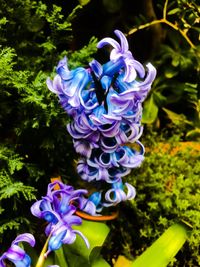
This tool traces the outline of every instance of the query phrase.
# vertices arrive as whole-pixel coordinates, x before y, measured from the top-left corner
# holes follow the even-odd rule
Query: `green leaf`
[[[178,74],[178,70],[171,68],[169,68],[165,70],[165,77],[169,79],[170,79],[177,75]],[[176,64],[175,63],[175,62],[174,60],[173,63],[175,66],[177,64],[177,61]]]
[[[142,123],[145,123],[150,124],[154,122],[156,120],[158,112],[158,107],[155,103],[153,95],[151,95],[151,97],[144,103],[144,107],[142,119]]]
[[[177,13],[180,12],[180,8],[175,8],[166,13],[169,15],[172,15]]]
[[[178,54],[174,54],[173,58],[172,59],[172,66],[177,67],[179,65],[180,61],[180,55]],[[173,73],[177,74],[178,72],[175,70],[173,70]]]
[[[89,221],[83,220],[83,222],[81,226],[75,226],[74,229],[81,231],[84,236],[86,236],[90,244],[90,248],[88,249],[85,244],[83,240],[80,236],[77,235],[77,237],[76,242],[70,247],[75,251],[77,252],[84,257],[89,259],[90,254],[95,247],[101,247],[103,244],[109,232],[109,228],[106,224],[98,222]],[[94,234],[95,232],[95,236]]]
[[[0,19],[0,27],[1,29],[1,25],[5,25],[8,21],[6,17],[4,17]]]
[[[79,2],[82,6],[86,5],[91,1],[89,0],[79,0]]]
[[[72,244],[63,246],[63,249],[66,260],[69,266],[70,267],[83,267],[81,266],[88,267],[92,266],[96,267],[101,266],[105,266],[105,267],[109,266],[106,261],[102,258],[100,254],[101,248],[109,232],[109,229],[107,225],[103,223],[83,220],[83,221],[82,225],[78,226],[74,226],[73,228],[80,231],[88,240],[90,244],[89,250],[86,246],[85,243],[82,238],[78,235],[77,234],[76,241]]]
[[[110,267],[110,265],[105,261],[106,260],[101,257],[98,258],[92,263],[91,267]]]
[[[179,125],[183,123],[190,124],[188,125],[193,125],[193,123],[187,120],[185,116],[186,115],[180,114],[178,114],[165,108],[162,108],[166,113],[168,117],[174,124]]]
[[[155,241],[149,248],[130,265],[130,267],[146,267],[144,266],[153,267],[166,267],[174,257],[181,248],[185,242],[188,236],[188,230],[189,230],[188,226],[181,224],[175,224],[170,227],[162,234],[160,238]]]
[[[167,99],[168,98],[164,96],[159,92],[154,92],[153,94],[154,100],[158,105],[159,103],[159,106],[163,104],[164,101],[165,103]]]
[[[186,135],[188,137],[194,137],[195,136],[200,137],[200,128],[195,128],[195,129],[188,131]]]
[[[65,260],[65,256],[63,251],[63,247],[59,248],[61,249],[55,251],[55,260],[56,264],[58,264],[60,266],[64,267],[68,267],[67,261]]]

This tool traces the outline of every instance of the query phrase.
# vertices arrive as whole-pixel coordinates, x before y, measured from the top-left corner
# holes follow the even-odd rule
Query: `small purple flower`
[[[26,233],[19,235],[18,236],[12,243],[10,248],[5,252],[3,254],[0,258],[0,267],[6,267],[5,260],[9,260],[10,261],[17,267],[30,267],[31,265],[31,259],[26,253],[18,244],[18,243],[22,242],[26,242],[30,244],[33,247],[35,244],[35,239],[32,234]]]
[[[87,247],[89,248],[89,243],[87,239],[80,231],[76,230],[73,229],[73,225],[80,225],[82,224],[82,220],[80,217],[73,215],[74,211],[75,210],[71,209],[70,212],[66,213],[56,224],[48,228],[48,230],[46,227],[46,234],[51,234],[51,236],[48,245],[48,251],[44,254],[47,256],[50,252],[58,249],[64,244],[71,244],[75,241],[76,237],[76,233],[77,234],[82,237]]]
[[[88,212],[94,212],[92,207],[89,206],[83,195],[87,193],[87,190],[82,189],[74,190],[72,186],[66,185],[58,181],[52,183],[48,185],[47,195],[42,198],[42,199],[37,201],[32,205],[31,210],[32,214],[37,217],[46,220],[48,223],[45,230],[46,235],[49,236],[50,234],[50,239],[48,245],[48,250],[46,254],[47,256],[50,251],[59,249],[63,244],[70,244],[74,242],[76,238],[76,234],[79,234],[83,239],[88,248],[89,246],[88,240],[83,236],[81,232],[73,229],[73,225],[78,225],[82,224],[82,219],[74,214],[78,208],[79,209],[84,210],[85,207]],[[60,189],[58,190],[54,190],[55,184],[59,185]]]
[[[67,65],[67,58],[65,57],[59,61],[57,68],[56,67],[57,74],[52,81],[49,77],[47,80],[47,85],[50,91],[57,94],[59,96],[60,102],[64,109],[72,116],[76,115],[77,111],[82,109],[81,102],[84,108],[92,109],[97,105],[97,101],[95,93],[93,92],[94,90],[85,90],[86,87],[88,89],[88,84],[93,80],[88,70],[81,67],[75,69],[70,71]]]
[[[107,207],[114,206],[120,203],[120,202],[130,200],[135,198],[136,193],[135,188],[131,185],[127,183],[126,182],[124,186],[121,178],[118,178],[115,182],[111,184],[111,189],[108,190],[105,194],[105,200],[103,200],[101,192],[95,192],[89,197],[89,201],[93,203],[96,207],[96,211],[99,212],[101,212],[104,207]]]
[[[119,146],[116,141],[113,145],[113,150],[109,149],[105,149],[104,145],[102,143],[102,149],[97,149],[93,151],[93,153],[89,159],[85,158],[81,158],[78,162],[77,166],[77,170],[79,174],[83,180],[87,180],[88,182],[95,181],[105,181],[108,183],[114,183],[120,178],[130,173],[131,169],[134,168],[139,167],[144,159],[144,147],[138,140],[137,143],[139,150],[134,149],[126,146]],[[108,144],[111,140],[111,138],[108,138]]]
[[[123,57],[125,70],[124,81],[128,82],[132,82],[137,76],[138,73],[141,78],[143,78],[145,74],[144,66],[143,68],[142,64],[134,59],[131,52],[129,50],[129,46],[126,38],[122,32],[118,30],[114,30],[115,33],[120,40],[121,46],[118,42],[111,38],[105,38],[100,41],[96,47],[101,48],[106,45],[110,45],[113,46],[113,50],[111,52],[110,56],[110,60],[115,62],[121,58]]]
[[[103,206],[107,207],[111,206],[116,205],[121,202],[124,201],[130,200],[135,198],[136,194],[135,188],[131,185],[127,183],[125,183],[125,186],[127,190],[127,193],[125,193],[124,188],[124,186],[121,179],[120,178],[117,182],[112,184],[112,189],[110,189],[106,192],[105,196],[105,200],[108,202],[103,203]]]

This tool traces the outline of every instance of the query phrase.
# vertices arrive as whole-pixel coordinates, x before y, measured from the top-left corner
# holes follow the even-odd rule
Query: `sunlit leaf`
[[[171,10],[166,14],[171,15],[176,14],[176,13],[180,12],[180,8],[175,8]]]
[[[200,137],[200,128],[196,128],[192,130],[187,132],[186,136],[188,137],[192,137],[197,136],[195,137]]]
[[[165,77],[169,79],[173,78],[174,77],[178,74],[178,70],[171,68],[169,68],[165,70]]]
[[[79,2],[82,6],[86,5],[91,1],[89,0],[79,0]]]
[[[98,222],[95,222],[83,220],[83,222],[81,226],[77,226],[73,227],[75,229],[81,231],[84,236],[87,237],[88,240],[90,244],[89,250],[86,246],[82,238],[78,235],[77,234],[76,241],[72,244],[63,246],[64,255],[69,267],[83,267],[81,266],[88,267],[100,267],[100,266],[104,267],[108,267],[109,265],[101,256],[100,254],[101,248],[109,232],[109,228],[106,224]]]
[[[185,123],[191,125],[192,125],[192,122],[188,121],[185,116],[186,115],[181,114],[178,114],[172,111],[165,108],[162,108],[166,113],[168,117],[174,124],[179,125],[183,123]]]
[[[188,226],[187,226],[183,224],[174,224],[163,233],[160,238],[155,241],[149,248],[130,265],[130,267],[166,267],[174,257],[181,248],[185,242],[188,236],[188,230],[189,230]]]
[[[121,255],[120,255],[114,265],[114,267],[130,267],[130,266],[132,262],[133,261],[128,260],[125,256]]]
[[[152,123],[156,120],[158,112],[158,107],[155,103],[153,96],[152,94],[151,97],[145,102],[144,107],[142,119],[143,124],[144,123],[150,124]]]

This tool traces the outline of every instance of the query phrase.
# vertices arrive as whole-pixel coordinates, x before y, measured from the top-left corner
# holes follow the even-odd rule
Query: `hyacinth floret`
[[[11,244],[10,248],[5,252],[4,252],[0,258],[0,267],[5,267],[7,266],[5,260],[9,260],[10,261],[17,267],[30,267],[31,265],[31,259],[27,253],[19,246],[19,243],[24,242],[25,242],[29,243],[33,248],[35,244],[35,239],[32,234],[28,233],[24,233],[17,236],[13,242]]]

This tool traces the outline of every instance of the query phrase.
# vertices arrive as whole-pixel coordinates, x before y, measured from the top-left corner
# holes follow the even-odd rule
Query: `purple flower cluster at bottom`
[[[47,195],[40,200],[36,201],[31,207],[31,211],[33,215],[48,222],[45,231],[46,235],[50,237],[48,245],[48,250],[46,254],[47,256],[50,251],[59,249],[63,244],[70,244],[74,242],[76,238],[76,234],[80,235],[83,239],[87,247],[89,247],[89,244],[87,238],[83,236],[81,232],[73,229],[73,225],[78,225],[82,224],[82,219],[75,215],[76,210],[78,209],[92,213],[95,211],[95,207],[93,203],[85,198],[84,195],[87,194],[87,190],[82,189],[74,190],[72,186],[66,185],[58,181],[56,181],[48,185]],[[60,186],[58,190],[54,190],[56,185]]]

